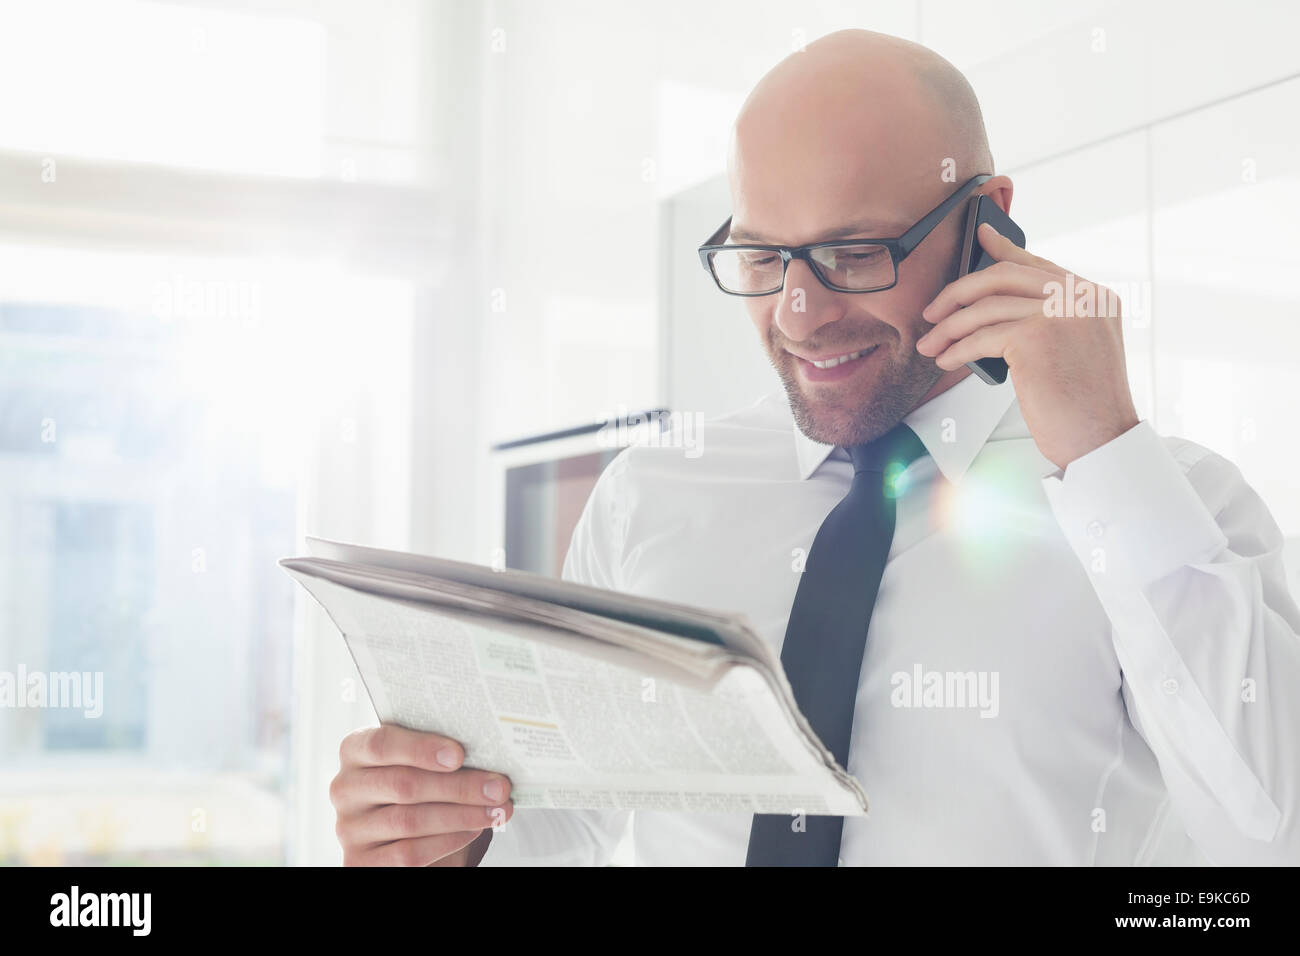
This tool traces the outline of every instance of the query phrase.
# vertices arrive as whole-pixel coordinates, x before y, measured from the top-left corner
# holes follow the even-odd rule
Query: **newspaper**
[[[799,711],[777,655],[751,630],[744,617],[642,598],[522,572],[308,538],[310,556],[284,559],[279,564],[311,593],[343,634],[380,721],[452,737],[465,747],[466,765],[508,775],[516,807],[627,809],[681,812],[739,812],[855,816],[865,814],[868,802],[860,784],[838,765]]]

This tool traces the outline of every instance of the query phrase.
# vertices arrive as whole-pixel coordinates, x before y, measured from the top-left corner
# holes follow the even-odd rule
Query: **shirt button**
[[[1172,678],[1167,678],[1162,682],[1161,686],[1164,692],[1168,695],[1173,695],[1178,693],[1179,688],[1179,684],[1177,680]]]
[[[1092,520],[1087,527],[1087,532],[1090,538],[1099,538],[1104,535],[1105,527],[1103,523],[1097,520]]]

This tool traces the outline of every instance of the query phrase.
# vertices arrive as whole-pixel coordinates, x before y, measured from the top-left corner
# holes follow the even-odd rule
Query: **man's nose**
[[[806,339],[822,326],[838,320],[842,316],[843,307],[838,298],[838,294],[828,289],[820,282],[807,263],[801,260],[793,260],[788,264],[783,291],[779,295],[774,318],[776,325],[787,338],[793,341],[801,341]]]

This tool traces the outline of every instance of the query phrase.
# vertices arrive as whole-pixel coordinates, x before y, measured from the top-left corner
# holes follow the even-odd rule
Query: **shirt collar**
[[[955,483],[962,477],[1016,398],[1010,377],[1000,385],[990,386],[972,374],[912,411],[902,419],[920,438],[939,469],[949,481]],[[796,425],[794,431],[800,479],[809,478],[837,447],[808,438]]]

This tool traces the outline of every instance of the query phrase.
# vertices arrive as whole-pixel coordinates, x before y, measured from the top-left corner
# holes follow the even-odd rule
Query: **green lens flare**
[[[896,498],[905,492],[908,483],[904,474],[906,467],[902,462],[889,462],[884,471],[884,495],[889,498]]]

